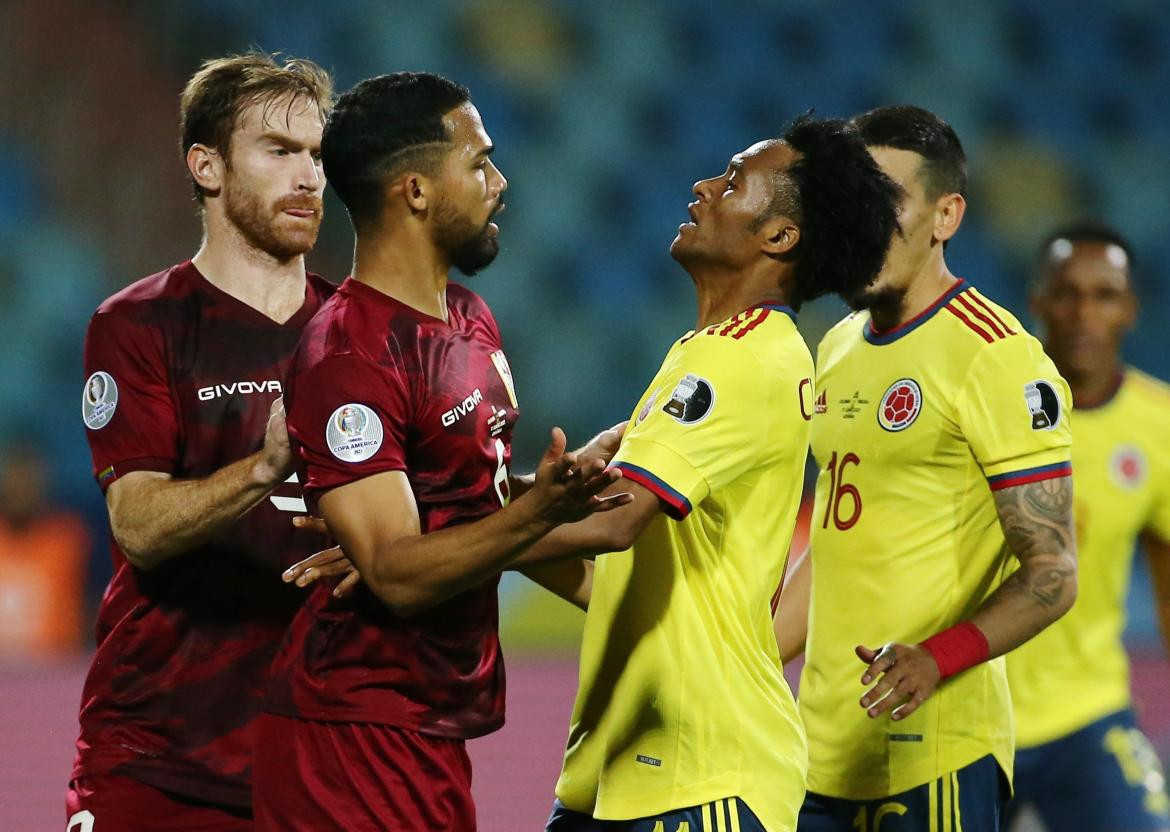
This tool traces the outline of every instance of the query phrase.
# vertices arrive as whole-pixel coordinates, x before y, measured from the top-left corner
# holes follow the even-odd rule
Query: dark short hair
[[[383,187],[387,180],[410,169],[429,173],[450,148],[450,137],[443,122],[443,116],[470,99],[468,88],[435,74],[418,72],[400,72],[364,80],[340,96],[325,126],[322,149],[325,176],[347,209],[356,229],[375,218],[381,209]]]
[[[230,149],[230,140],[243,112],[251,105],[262,104],[267,107],[286,96],[307,98],[314,102],[324,120],[332,103],[332,79],[327,71],[311,60],[289,59],[282,62],[279,55],[253,51],[248,53],[207,60],[188,81],[181,96],[180,113],[180,151],[183,157],[194,144],[202,144],[217,150],[226,158]],[[194,194],[201,203],[205,197],[205,191],[192,179]]]
[[[782,175],[776,177],[776,193],[768,211],[788,213],[800,226],[800,238],[796,247],[794,309],[804,302],[829,293],[847,296],[860,290],[874,280],[882,268],[892,235],[898,228],[897,215],[902,191],[876,164],[856,130],[839,119],[817,119],[807,115],[797,118],[781,138],[801,156]]]
[[[1094,219],[1085,219],[1057,228],[1046,237],[1038,252],[1038,257],[1042,265],[1048,262],[1053,244],[1060,240],[1066,240],[1072,244],[1083,243],[1094,243],[1106,245],[1116,245],[1124,251],[1130,272],[1134,270],[1134,253],[1130,241],[1110,224]]]
[[[894,105],[876,108],[852,119],[867,146],[886,147],[914,152],[923,158],[923,185],[928,199],[935,199],[949,193],[965,194],[967,186],[966,156],[957,134],[949,124],[930,111],[911,105]]]

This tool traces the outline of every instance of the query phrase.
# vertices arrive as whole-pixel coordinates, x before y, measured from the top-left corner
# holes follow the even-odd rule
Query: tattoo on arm
[[[1021,562],[1021,568],[1006,581],[1004,586],[1027,594],[1043,606],[1052,607],[1060,603],[1068,582],[1075,579],[1075,567],[1053,563],[1074,554],[1072,510],[1072,481],[1068,476],[1004,489],[995,493],[995,502],[1007,544]]]

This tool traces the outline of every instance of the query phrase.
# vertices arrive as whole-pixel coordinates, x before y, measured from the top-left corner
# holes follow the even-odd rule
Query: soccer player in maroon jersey
[[[321,547],[321,536],[293,528],[287,512],[302,510],[280,403],[282,381],[302,329],[333,291],[332,285],[305,270],[304,255],[315,243],[322,217],[321,133],[332,95],[329,74],[309,61],[278,62],[259,53],[208,61],[189,81],[181,99],[182,148],[202,214],[203,242],[195,258],[134,283],[99,306],[87,332],[82,410],[98,482],[107,496],[114,573],[99,610],[96,653],[82,695],[77,753],[67,798],[68,832],[99,830],[250,830],[252,732],[272,657],[301,599],[278,579],[282,568]]]
[[[493,147],[466,88],[429,73],[401,73],[365,80],[338,100],[322,139],[326,171],[357,231],[353,273],[305,330],[288,377],[289,432],[308,495],[360,573],[362,582],[349,598],[336,599],[322,583],[301,608],[274,665],[269,697],[258,738],[254,787],[258,830],[473,830],[476,826],[465,740],[498,729],[503,723],[504,674],[497,634],[498,573],[555,526],[626,503],[629,495],[595,496],[621,476],[598,459],[578,460],[557,428],[533,479],[510,477],[510,439],[519,410],[496,322],[481,298],[447,279],[452,266],[469,276],[490,263],[498,251],[496,214],[507,182],[489,158]]]

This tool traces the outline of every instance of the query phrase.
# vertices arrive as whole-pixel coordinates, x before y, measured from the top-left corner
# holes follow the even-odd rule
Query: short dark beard
[[[438,247],[446,254],[451,265],[469,278],[493,262],[499,251],[498,238],[489,230],[490,218],[478,229],[465,216],[458,214],[446,201],[440,201],[436,211],[435,240]]]
[[[883,318],[897,318],[903,305],[905,294],[905,290],[888,287],[877,289],[866,289],[845,299],[849,306],[855,311],[869,310]]]

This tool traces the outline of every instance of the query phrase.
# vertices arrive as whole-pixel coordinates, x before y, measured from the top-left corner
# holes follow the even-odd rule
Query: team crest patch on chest
[[[1112,457],[1110,466],[1112,476],[1117,485],[1127,489],[1135,489],[1139,487],[1145,482],[1147,474],[1147,467],[1145,457],[1140,450],[1132,446],[1122,445],[1115,450]]]
[[[383,426],[377,414],[367,406],[357,403],[349,403],[336,409],[329,418],[326,430],[327,443],[331,453],[337,458],[345,462],[354,463],[365,461],[375,455],[383,441]]]
[[[99,371],[94,373],[87,379],[83,392],[82,411],[84,423],[90,430],[99,430],[107,425],[113,417],[118,403],[118,387],[113,377],[107,372]]]
[[[515,391],[513,378],[511,370],[503,350],[497,350],[491,354],[491,359],[504,385],[513,409],[518,407],[518,401]]]
[[[920,387],[914,379],[904,378],[893,383],[884,394],[877,410],[877,416],[880,426],[887,431],[896,432],[904,430],[914,423],[921,411],[923,399]]]
[[[715,392],[710,382],[693,374],[687,374],[676,386],[669,399],[662,409],[682,424],[692,424],[702,421],[712,410],[715,400]]]

